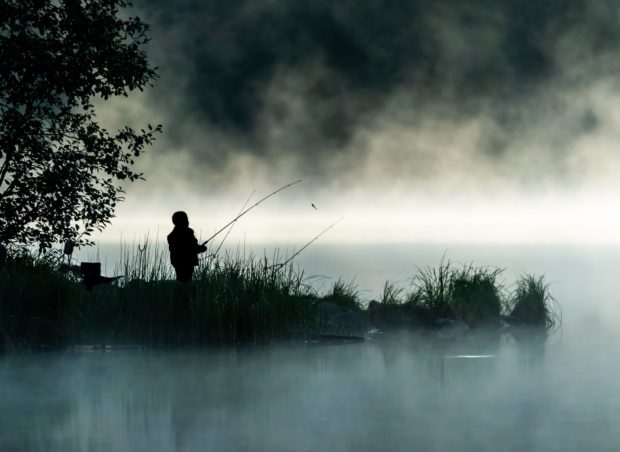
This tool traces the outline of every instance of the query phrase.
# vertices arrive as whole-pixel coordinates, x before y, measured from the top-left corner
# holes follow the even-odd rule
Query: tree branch
[[[9,166],[11,158],[12,153],[8,150],[5,153],[6,157],[5,157],[1,167],[0,168],[0,190],[2,190],[2,184],[4,183],[6,176],[8,173]],[[0,196],[4,196],[4,193],[0,193]]]

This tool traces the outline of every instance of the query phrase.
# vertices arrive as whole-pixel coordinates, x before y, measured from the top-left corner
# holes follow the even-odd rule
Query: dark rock
[[[387,304],[381,303],[373,299],[368,305],[367,311],[369,319],[379,328],[383,330],[398,329],[418,329],[426,327],[434,327],[433,320],[427,310],[419,306],[411,304]]]
[[[469,327],[466,323],[461,320],[456,320],[444,318],[436,319],[436,324],[437,328],[435,332],[435,336],[439,339],[449,340],[457,338],[462,336],[469,331]]]
[[[376,327],[362,314],[330,302],[322,301],[318,301],[316,307],[317,318],[319,325],[319,329],[323,335],[340,335],[364,337]]]

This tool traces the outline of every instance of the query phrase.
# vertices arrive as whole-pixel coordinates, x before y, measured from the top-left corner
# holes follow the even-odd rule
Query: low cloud
[[[261,193],[298,178],[304,178],[303,188],[284,193],[272,202],[275,209],[317,202],[336,218],[346,204],[349,218],[372,213],[364,209],[369,205],[383,207],[373,213],[378,218],[401,207],[408,212],[438,205],[437,222],[461,200],[486,203],[479,216],[493,216],[493,201],[518,203],[523,208],[531,198],[561,204],[563,218],[571,218],[570,203],[560,200],[573,195],[580,206],[591,204],[587,195],[611,198],[619,192],[620,154],[615,150],[620,139],[620,88],[616,79],[620,66],[619,8],[614,2],[486,0],[437,2],[426,0],[384,2],[207,0],[173,2],[137,0],[136,11],[153,27],[149,55],[162,77],[145,95],[101,106],[101,117],[110,124],[164,123],[164,134],[139,164],[149,181],[131,187],[131,196],[152,202],[161,217],[173,205],[209,205],[212,213],[230,212],[230,201],[242,202],[254,187]],[[545,207],[538,203],[531,212],[544,213]]]

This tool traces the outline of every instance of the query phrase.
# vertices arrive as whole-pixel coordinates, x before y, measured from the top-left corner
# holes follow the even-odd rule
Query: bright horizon
[[[226,243],[244,242],[249,244],[276,243],[298,245],[309,241],[342,216],[342,220],[318,239],[322,243],[585,243],[620,243],[620,211],[614,208],[615,197],[575,198],[529,200],[512,199],[503,203],[498,201],[410,202],[405,206],[391,206],[385,201],[382,206],[363,205],[350,199],[340,205],[336,202],[320,202],[314,197],[289,199],[288,207],[286,200],[271,199],[260,205],[239,220],[234,226]],[[99,243],[141,240],[146,236],[163,240],[172,228],[170,216],[177,209],[186,210],[190,219],[190,225],[204,241],[237,215],[245,199],[226,202],[188,200],[181,206],[173,202],[150,203],[143,200],[134,200],[130,198],[118,208],[116,217],[105,231],[92,237]],[[260,194],[256,194],[251,202],[259,199]],[[316,203],[318,210],[312,208],[310,203]],[[217,239],[223,238],[225,231]]]

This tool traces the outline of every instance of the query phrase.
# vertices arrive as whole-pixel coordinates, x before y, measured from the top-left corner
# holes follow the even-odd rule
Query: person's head
[[[172,217],[172,221],[175,226],[182,227],[188,227],[189,225],[189,221],[186,213],[182,211],[178,211],[174,213]]]

